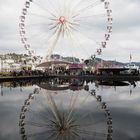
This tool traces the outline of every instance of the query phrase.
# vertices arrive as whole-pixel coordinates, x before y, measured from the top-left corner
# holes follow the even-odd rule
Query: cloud
[[[139,35],[140,29],[140,20],[139,16],[140,12],[140,1],[138,0],[126,0],[124,1],[120,0],[114,1],[116,0],[112,0],[111,3],[111,7],[113,11],[113,31],[111,39],[108,44],[106,49],[104,49],[103,54],[101,57],[104,59],[116,59],[120,61],[128,61],[129,54],[132,53],[133,59],[133,61],[140,61],[139,55],[140,49],[139,45],[140,43],[139,39],[140,37],[140,33]],[[0,25],[0,53],[5,53],[13,51],[19,53],[25,53],[25,52],[22,45],[20,41],[18,25],[19,23],[19,16],[21,15],[21,11],[25,1],[24,0],[18,1],[20,0],[13,0],[15,1],[10,0],[6,0],[4,1],[0,1],[0,10],[1,8],[0,17],[1,20]],[[99,27],[94,24],[93,25],[94,29],[94,33],[93,34],[89,33],[95,36],[97,35],[98,28]],[[89,27],[92,27],[88,22],[86,26],[86,30],[89,31],[87,34],[90,32]],[[55,2],[51,3],[56,7]],[[94,18],[93,23],[96,21]],[[44,47],[43,51],[46,48]]]

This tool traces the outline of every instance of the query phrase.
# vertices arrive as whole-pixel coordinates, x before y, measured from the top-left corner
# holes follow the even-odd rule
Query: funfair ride
[[[97,55],[101,55],[103,48],[106,48],[109,39],[112,31],[112,11],[110,8],[110,0],[52,0],[54,1],[48,0],[26,0],[24,4],[20,18],[19,29],[21,40],[24,47],[28,52],[31,57],[36,60],[40,54],[44,56],[44,61],[49,60],[52,54],[58,54],[65,57],[69,57],[78,58],[81,60],[90,59],[94,59]]]

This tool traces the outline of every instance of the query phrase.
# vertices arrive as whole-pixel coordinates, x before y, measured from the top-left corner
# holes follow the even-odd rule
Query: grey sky
[[[100,57],[104,59],[109,59],[127,62],[128,60],[129,62],[129,56],[131,52],[133,61],[140,61],[140,55],[139,57],[140,49],[140,16],[139,18],[140,10],[140,1],[138,0],[123,0],[125,1],[119,0],[111,0],[111,7],[113,11],[113,17],[114,21],[113,26],[113,31],[112,36],[108,44],[106,49],[104,49],[103,53],[104,54]],[[17,53],[26,53],[20,41],[19,33],[18,31],[19,17],[21,13],[21,10],[23,6],[25,0],[3,0],[5,1],[0,0],[0,11],[1,9],[0,16],[0,53],[16,52]]]

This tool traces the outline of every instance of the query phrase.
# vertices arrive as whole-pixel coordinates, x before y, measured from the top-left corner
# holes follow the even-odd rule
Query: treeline
[[[0,57],[4,59],[4,58],[7,59],[15,59],[16,60],[17,59],[29,57],[27,54],[19,54],[13,53],[10,53],[6,54],[2,55],[4,54],[0,54]]]

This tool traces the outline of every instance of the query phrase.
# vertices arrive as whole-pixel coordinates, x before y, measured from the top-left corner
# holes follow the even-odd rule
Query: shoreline
[[[140,75],[136,76],[130,75],[85,75],[81,76],[77,75],[78,76],[74,75],[53,75],[45,76],[41,75],[38,75],[34,76],[10,76],[0,77],[0,82],[8,82],[13,81],[17,80],[16,81],[24,80],[39,79],[55,78],[72,79],[70,78],[83,79],[95,80],[106,81],[110,80],[115,81],[140,81]]]

